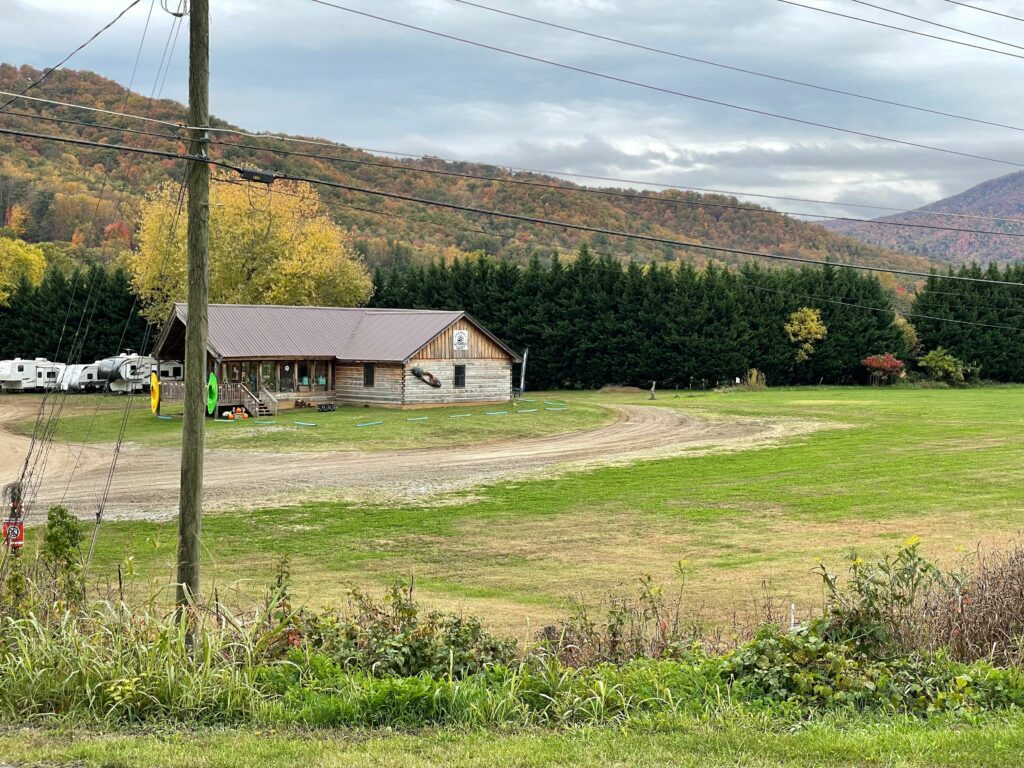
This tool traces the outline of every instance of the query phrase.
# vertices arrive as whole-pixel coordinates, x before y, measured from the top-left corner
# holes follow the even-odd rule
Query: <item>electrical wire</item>
[[[240,142],[212,140],[213,145],[269,152],[280,155],[324,160],[332,162],[390,169],[402,172],[435,175],[478,180],[497,183],[558,190],[645,202],[654,202],[675,207],[684,206],[688,207],[748,211],[763,215],[780,215],[883,226],[945,231],[968,234],[1024,238],[1024,234],[994,230],[984,230],[908,222],[876,220],[830,214],[822,214],[712,202],[701,200],[695,201],[647,195],[642,193],[574,186],[567,186],[512,178],[387,163],[382,161],[340,157],[261,146]],[[103,128],[165,139],[184,140],[178,136],[153,132],[19,112],[8,112],[14,115],[51,122],[66,123],[94,128]],[[1024,220],[1006,219],[1015,223],[1024,223]]]
[[[19,483],[23,493],[23,503],[22,520],[27,516],[38,492],[56,429],[71,388],[56,393],[60,399],[51,406],[49,416],[40,434],[38,418]],[[67,359],[69,366],[79,360],[98,305],[99,295],[95,290],[100,277],[94,271],[89,287]],[[148,109],[152,109],[162,69],[164,81],[166,77],[165,63],[168,70],[173,53],[173,44],[177,39],[176,26],[180,30],[180,18],[172,24],[157,71],[153,91],[150,95]],[[130,83],[134,83],[156,0],[152,0],[132,70]],[[59,360],[61,347],[77,289],[77,283],[81,273],[76,271],[75,282],[57,349],[53,357]],[[109,179],[105,175],[93,215],[94,224],[98,217],[103,191]],[[119,214],[124,203],[127,191],[127,186],[122,189],[115,207],[115,217]],[[80,451],[65,488],[65,496],[81,459],[84,444]],[[137,297],[125,323],[121,341],[122,345],[137,303]],[[111,474],[116,466],[117,456],[123,436],[122,428],[111,464]],[[122,113],[126,111],[131,91],[131,84],[125,91]],[[52,392],[45,392],[40,408],[40,417],[45,411],[45,403]],[[126,175],[130,173],[137,156],[133,154],[127,167]],[[37,453],[34,463],[32,459],[37,443],[42,445],[41,453]],[[5,552],[0,571],[5,567],[8,552]],[[32,478],[38,474],[40,478],[39,482],[33,485]],[[99,502],[101,510],[104,502],[102,497]],[[97,525],[102,512],[97,514]],[[97,415],[94,411],[93,422]],[[151,329],[147,328],[147,336]]]
[[[1020,168],[1024,168],[1024,163],[985,156],[872,133],[756,108],[692,94],[669,88],[572,65],[465,38],[348,7],[324,0],[308,0],[315,4],[475,47],[589,76],[660,93],[758,115],[889,143]],[[778,0],[785,3],[790,0]]]
[[[956,0],[945,0],[945,2],[977,11],[986,13],[1017,21],[1024,22],[1024,18],[974,5]]]
[[[765,215],[782,215],[867,224],[871,225],[946,231],[958,233],[1024,238],[1024,233],[1016,233],[993,230],[983,230],[906,222],[875,220],[826,214],[818,214],[703,201],[692,201],[663,197],[656,197],[635,192],[560,185],[514,178],[489,176],[457,171],[390,164],[382,161],[339,157],[259,146],[238,142],[228,142],[212,140],[211,144],[320,160],[396,170],[402,172],[444,176],[498,183],[632,200],[642,202],[655,202],[676,207],[705,208],[744,211]]]
[[[1024,59],[1023,55],[944,37],[908,28],[901,27],[827,9],[804,4],[790,0],[777,0],[778,2],[797,7],[868,24],[893,30],[904,32],[931,39],[979,50],[998,54],[1019,59]]]
[[[371,214],[390,219],[398,219],[421,225],[431,226],[451,231],[473,234],[499,239],[509,242],[520,242],[515,234],[508,234],[443,222],[439,222],[407,215],[393,211],[385,211],[332,200],[332,205],[358,212]],[[989,309],[994,302],[1008,301],[1014,309],[1021,309],[1021,300],[1006,296],[986,297],[978,296],[985,301],[984,305],[965,305],[961,303],[958,307],[979,310]],[[573,251],[552,240],[534,238],[533,241],[564,255],[571,256]],[[211,180],[216,183],[245,187],[251,187],[253,183],[214,176]],[[595,254],[609,257],[621,262],[622,255],[588,245],[589,250]],[[312,200],[311,196],[278,190],[276,194],[307,201]],[[941,291],[929,288],[928,294],[958,296],[962,298],[963,293]],[[930,318],[941,320],[945,318]]]
[[[462,5],[552,28],[652,53],[774,81],[881,104],[988,126],[1018,131],[1024,131],[1023,127],[910,104],[772,74],[689,55],[569,26],[467,0],[450,0]]]
[[[454,164],[468,164],[508,171],[641,186],[744,197],[881,211],[904,215],[920,215],[1013,223],[1024,223],[1024,218],[1003,217],[941,211],[902,208],[855,202],[838,202],[811,198],[776,195],[684,185],[627,178],[507,165],[503,166],[477,161],[411,153],[394,150],[342,145],[337,143],[272,133],[255,133],[232,128],[210,126],[208,132],[255,139],[270,140],[335,149],[343,148],[375,154],[424,160],[434,160]],[[33,97],[25,97],[36,102],[152,122],[182,130],[195,129],[184,122],[179,123],[127,113],[120,113],[88,106]],[[172,134],[183,141],[189,140],[184,135]],[[74,121],[89,126],[100,125]],[[166,136],[148,132],[144,135]],[[0,89],[0,96],[8,93]],[[44,118],[54,122],[58,118]],[[260,147],[266,151],[275,150]]]
[[[18,95],[21,96],[39,85],[54,72],[58,70],[74,56],[98,38],[104,32],[110,28],[134,7],[139,4],[142,0],[134,0],[113,19],[105,25],[88,39],[72,51],[53,67],[44,70],[38,78],[27,85]],[[1,113],[12,103],[13,99],[0,106]]]
[[[847,0],[850,2],[916,21],[939,28],[1013,48],[1024,50],[1024,46],[1008,42],[1002,40],[971,32],[960,28],[944,24],[872,3],[865,0]]]
[[[823,266],[826,262],[800,257],[676,240],[638,233],[627,232],[486,209],[362,187],[311,177],[277,173],[269,175],[275,179],[305,182],[360,193],[436,207],[548,226],[620,237],[689,249]],[[113,151],[133,152],[164,158],[198,161],[243,174],[246,169],[215,158],[116,144],[103,144],[95,141],[21,131],[0,127],[0,134],[101,148]],[[842,263],[837,265],[868,272],[899,274],[923,278],[933,277],[952,280],[1024,287],[1024,283],[913,271],[890,267],[879,267],[854,263]]]

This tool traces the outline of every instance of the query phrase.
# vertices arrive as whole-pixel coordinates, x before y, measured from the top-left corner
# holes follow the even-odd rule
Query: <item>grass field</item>
[[[516,407],[495,405],[464,407],[455,406],[413,410],[343,406],[333,413],[319,413],[314,409],[284,410],[275,418],[241,421],[207,420],[207,447],[274,451],[333,451],[401,449],[429,446],[445,446],[553,434],[594,427],[612,420],[615,414],[594,404],[578,403],[567,409],[551,398],[547,404],[542,400],[521,403]],[[62,418],[54,440],[74,442],[113,443],[118,437],[127,397],[76,396],[68,400],[70,413]],[[151,446],[178,447],[181,441],[181,407],[164,409],[170,420],[157,419],[150,413],[148,395],[135,398],[125,429],[126,440]],[[35,421],[27,419],[18,425],[19,432],[30,435]],[[310,423],[316,426],[296,425],[296,421]]]
[[[770,768],[879,766],[885,768],[985,766],[989,768],[1018,767],[1024,747],[1024,722],[1019,717],[970,726],[882,719],[843,726],[812,724],[788,731],[769,731],[750,723],[700,724],[686,722],[665,732],[624,729],[588,729],[563,733],[541,732],[510,733],[430,731],[413,734],[378,734],[354,732],[290,733],[239,731],[166,732],[161,734],[97,734],[86,732],[11,731],[0,735],[0,761],[37,765],[116,766],[123,768],[184,768],[304,765],[308,768],[418,766],[529,768],[533,766],[568,766],[579,768],[629,765],[635,768],[668,766]]]
[[[813,611],[820,601],[820,584],[811,571],[819,557],[841,569],[843,556],[853,548],[872,556],[913,534],[923,537],[925,553],[951,562],[980,543],[1003,542],[1018,531],[1023,509],[1024,387],[953,390],[854,388],[794,389],[659,397],[655,405],[684,409],[696,415],[816,418],[840,427],[792,439],[775,448],[666,459],[536,481],[495,484],[428,505],[392,507],[324,504],[210,515],[204,521],[207,585],[251,591],[269,582],[277,555],[290,555],[297,594],[318,608],[339,602],[350,584],[371,588],[414,575],[421,599],[481,615],[495,627],[525,639],[564,612],[570,597],[599,601],[610,591],[622,591],[644,572],[667,584],[679,559],[686,560],[688,603],[723,625],[752,614],[765,582],[778,601],[796,603],[799,616]],[[107,523],[101,532],[94,575],[112,582],[115,565],[130,557],[137,591],[153,590],[171,580],[176,534],[173,524]],[[563,394],[572,406],[565,413],[587,413],[600,402],[647,403],[646,394]]]

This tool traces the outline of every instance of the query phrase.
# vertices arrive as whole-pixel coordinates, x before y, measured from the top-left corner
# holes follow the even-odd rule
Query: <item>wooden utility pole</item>
[[[200,582],[200,546],[207,381],[209,206],[210,169],[206,162],[189,160],[186,171],[187,196],[188,306],[185,346],[185,389],[180,486],[176,597],[179,611],[183,611],[189,602],[198,597]],[[208,148],[209,105],[209,0],[192,0],[190,7],[189,103],[188,122],[190,128],[189,155],[206,157]]]

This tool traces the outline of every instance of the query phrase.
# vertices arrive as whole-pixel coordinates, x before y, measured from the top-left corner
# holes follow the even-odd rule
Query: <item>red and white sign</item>
[[[24,546],[24,531],[23,524],[19,521],[5,521],[3,524],[3,540],[11,549],[17,549]]]

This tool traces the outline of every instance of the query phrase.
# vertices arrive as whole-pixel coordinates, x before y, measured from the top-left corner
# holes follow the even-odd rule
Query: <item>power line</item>
[[[50,116],[27,112],[11,110],[7,110],[2,114],[11,116],[20,117],[54,123],[79,126],[88,128],[109,130],[121,133],[127,133],[135,135],[147,136],[164,139],[182,140],[182,137],[173,134],[161,133],[106,124],[95,123],[64,117]]]
[[[946,2],[963,7],[1013,20],[1017,21],[1024,22],[1024,18],[974,5],[956,0],[944,0]]]
[[[892,9],[863,0],[847,0],[850,2],[923,23],[932,26],[955,32],[979,39],[1022,50],[1024,50],[1024,46],[1011,43],[998,39],[975,33],[953,26],[947,25],[924,18],[916,16]]]
[[[461,178],[546,189],[627,199],[642,202],[655,202],[675,207],[679,206],[744,211],[765,215],[781,215],[883,226],[945,231],[957,233],[1016,238],[1024,238],[1024,233],[1018,233],[896,221],[874,220],[855,217],[811,213],[704,201],[681,200],[674,198],[650,196],[638,193],[578,186],[569,186],[512,178],[387,163],[382,161],[340,157],[234,142],[212,140],[212,145],[270,152],[275,154],[389,169],[405,172]],[[51,122],[66,123],[93,128],[107,128],[111,130],[166,139],[180,140],[181,137],[149,131],[126,128],[22,112],[8,112],[14,115]],[[1024,223],[1024,221],[1008,219],[1016,223]]]
[[[22,474],[21,484],[29,487],[26,496],[33,502],[39,486],[31,488],[31,478],[37,474],[42,475],[61,414],[70,390],[55,393],[60,399],[51,408],[49,417],[40,435],[38,419],[33,432],[33,437]],[[99,281],[99,275],[94,273],[93,279],[90,284],[67,358],[69,365],[79,360],[93,321],[97,305],[93,300],[94,291]],[[173,24],[157,70],[153,91],[150,95],[148,109],[152,108],[157,87],[165,64],[169,67],[173,49],[172,36],[176,40],[175,24]],[[134,83],[155,4],[152,0],[133,67],[130,82]],[[53,359],[59,359],[60,351],[77,290],[77,284],[81,273],[77,271],[60,338]],[[103,192],[109,180],[105,176],[93,214],[93,224],[97,222]],[[121,211],[128,189],[127,185],[121,190],[115,209],[115,216]],[[30,461],[36,446],[37,436],[42,442],[42,450],[30,467]],[[130,324],[135,308],[134,302],[122,334],[122,342]],[[126,110],[131,92],[130,87],[125,92],[121,111]],[[68,479],[68,487],[81,460],[81,451]],[[133,154],[125,172],[129,176],[137,156]],[[48,392],[44,396],[40,411],[40,418],[45,408],[45,402],[52,393]],[[112,462],[116,463],[116,453]],[[175,23],[180,27],[180,20]]]
[[[366,12],[323,0],[309,0],[316,4],[449,40],[514,57],[622,84],[736,110],[870,139],[967,158],[1022,168],[1024,163],[1000,159],[886,136],[857,130],[718,100],[601,72],[511,50]],[[785,3],[791,0],[778,0]]]
[[[320,154],[265,147],[238,142],[226,142],[214,140],[211,144],[270,152],[276,154],[397,170],[403,172],[416,173],[477,180],[529,187],[619,198],[643,202],[658,202],[666,205],[744,211],[767,215],[801,216],[810,218],[861,223],[877,226],[886,226],[946,231],[959,233],[1024,238],[1024,233],[1015,233],[893,221],[882,221],[825,214],[817,214],[702,201],[691,201],[612,190],[560,185],[514,178],[489,176],[458,171],[390,164],[383,161],[336,157]]]
[[[0,90],[0,95],[12,96],[11,101],[24,100],[56,106],[82,110],[89,112],[104,114],[116,117],[125,118],[159,124],[171,127],[177,130],[187,129],[185,122],[174,122],[151,117],[137,115],[126,112],[119,112],[103,108],[93,107],[55,100],[36,97]]]
[[[287,174],[278,174],[277,178],[316,184],[343,189],[348,191],[472,213],[493,216],[531,223],[651,242],[682,248],[717,252],[750,257],[793,262],[821,266],[826,262],[800,257],[675,240],[648,235],[620,231],[503,212],[420,198],[414,196],[370,189],[324,180]],[[854,263],[843,263],[835,265],[871,272],[899,274],[923,278],[931,277],[936,274],[891,268],[882,268]],[[990,282],[1019,286],[1024,284],[947,275],[940,275],[945,279],[964,280],[970,282]]]
[[[132,0],[124,10],[101,27],[99,31],[58,62],[55,66],[43,70],[42,74],[22,89],[18,95],[23,96],[34,88],[59,69],[69,62],[72,57],[113,26],[129,11],[143,0]],[[14,98],[0,105],[0,113],[9,107]],[[145,24],[149,25],[148,17]],[[152,13],[152,5],[149,12]]]
[[[823,266],[829,263],[807,258],[676,240],[649,235],[621,231],[480,208],[356,186],[317,178],[267,172],[267,176],[273,180],[289,180],[331,187],[353,192],[471,213],[542,225],[657,243],[687,249],[717,252],[735,255]],[[116,151],[133,152],[171,159],[200,161],[243,174],[246,169],[218,159],[183,153],[177,153],[148,148],[103,143],[81,139],[28,132],[0,127],[0,135],[9,135],[42,140],[48,140]],[[1017,286],[1024,287],[1024,283],[931,273],[850,263],[841,263],[833,265],[869,272],[899,274],[922,278],[934,277],[959,281]]]
[[[391,211],[374,209],[347,203],[333,202],[338,207],[391,219],[396,219],[453,231],[476,234],[509,242],[518,242],[518,238],[513,234],[508,234],[443,222],[433,221]],[[987,302],[982,306],[973,304],[967,305],[960,303],[959,307],[981,310],[990,308],[994,301],[1009,301],[1014,308],[1021,308],[1020,301],[1007,296],[984,297],[977,296]],[[572,250],[552,240],[542,239],[538,243],[555,251],[571,255]],[[233,179],[213,178],[215,182],[234,186],[251,187],[252,183]],[[622,255],[600,249],[589,245],[590,252],[609,257],[621,262]],[[962,293],[944,291],[928,288],[928,295],[948,295],[964,298]],[[277,190],[276,194],[291,197],[305,201],[311,200],[310,196]],[[968,322],[953,319],[922,315],[915,312],[915,316],[944,321],[962,323]]]
[[[759,290],[812,299],[823,302],[874,311],[901,315],[921,319],[927,319],[942,322],[947,322],[962,325],[988,328],[1001,330],[1024,331],[1023,327],[998,324],[994,324],[934,316],[920,313],[908,312],[901,312],[892,308],[884,308],[855,303],[808,294],[794,294],[790,292],[765,286],[756,286],[748,283],[749,287]]]
[[[912,29],[897,26],[823,8],[807,5],[791,0],[778,0],[778,2],[797,7],[839,17],[893,30],[904,32],[931,39],[1020,59],[1024,59],[1024,55],[978,45],[964,41],[938,36]]]
[[[515,172],[644,186],[675,190],[804,203],[890,212],[894,214],[931,216],[1012,223],[1024,223],[1024,219],[942,211],[932,211],[854,202],[840,202],[810,198],[778,195],[693,186],[559,170],[541,169],[510,165],[499,165],[477,161],[403,152],[397,150],[372,148],[344,145],[334,142],[270,133],[255,133],[232,128],[210,126],[207,130],[211,132],[264,140],[277,140],[291,143],[335,149],[348,149],[367,153],[424,160],[435,160],[453,164],[469,164]],[[70,103],[28,96],[22,98],[41,103],[160,124],[179,130],[193,128],[184,122],[175,122]],[[165,138],[187,139],[179,134],[161,134],[149,132],[142,134]],[[97,128],[100,124],[69,120],[69,122]],[[37,119],[55,121],[58,119],[41,116]],[[800,216],[814,216],[814,214],[796,213]],[[276,151],[270,148],[260,147],[265,151]],[[0,95],[10,94],[0,89]],[[111,130],[123,130],[110,125]],[[827,219],[837,217],[820,215]],[[17,113],[27,117],[29,113]]]
[[[1024,131],[1024,127],[1011,125],[998,122],[905,103],[785,77],[689,55],[569,26],[467,0],[450,0],[456,3],[513,18],[556,29],[570,32],[591,38],[678,59],[784,83],[915,111],[984,125],[1018,131]]]

